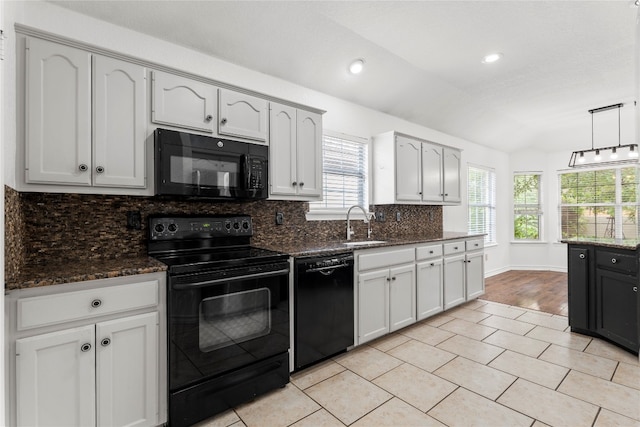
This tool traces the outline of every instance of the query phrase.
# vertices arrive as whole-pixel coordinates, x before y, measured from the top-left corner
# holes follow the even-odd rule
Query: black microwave
[[[268,198],[268,146],[217,138],[158,128],[154,134],[156,195],[185,196],[195,198],[226,199],[230,200],[263,199]]]

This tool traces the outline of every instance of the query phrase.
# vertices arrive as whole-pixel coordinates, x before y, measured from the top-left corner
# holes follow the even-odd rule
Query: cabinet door
[[[444,309],[446,310],[462,303],[465,301],[465,255],[456,255],[458,256],[446,257],[444,259]]]
[[[233,91],[224,89],[219,89],[219,109],[218,134],[244,138],[267,142],[268,128],[267,130],[268,102],[267,100]]]
[[[389,324],[389,269],[385,269],[359,274],[358,279],[358,345],[384,335],[390,331]]]
[[[442,147],[432,144],[422,143],[422,200],[429,202],[443,202],[443,159],[442,157],[443,151]]]
[[[638,306],[637,302],[638,282],[637,277],[600,269],[596,269],[596,332],[609,339],[625,347],[637,352],[639,348],[638,335]]]
[[[389,272],[390,281],[389,294],[389,314],[390,318],[389,323],[390,327],[390,331],[395,331],[416,322],[416,296],[415,273],[415,264],[410,265],[391,268]]]
[[[418,202],[422,200],[421,177],[421,142],[409,139],[401,136],[396,136],[396,200],[401,201],[414,201]]]
[[[81,327],[16,340],[17,425],[22,426],[79,426],[83,427],[95,425],[95,369],[94,325]]]
[[[466,300],[477,298],[485,293],[484,278],[484,253],[480,251],[481,252],[475,252],[467,253],[465,261],[466,267],[465,266],[466,286]]]
[[[302,110],[297,110],[297,149],[296,153],[297,163],[297,172],[298,194],[302,196],[317,197],[321,196],[322,186],[322,115]]]
[[[152,77],[152,122],[213,133],[216,118],[216,99],[217,89],[208,84],[182,77],[153,70]]]
[[[445,147],[443,150],[443,177],[444,199],[445,202],[456,203],[461,203],[460,190],[460,178],[461,154],[459,150]]]
[[[158,313],[148,313],[96,324],[96,345],[98,426],[155,426],[157,422],[157,415],[159,399],[158,388]]]
[[[422,262],[417,264],[417,282],[416,286],[417,294],[417,320],[421,320],[443,311],[443,306],[444,302],[443,295],[443,260],[440,258],[434,260]]]
[[[270,103],[270,137],[269,152],[270,172],[269,176],[270,184],[270,195],[296,195],[296,188],[292,185],[296,180],[297,165],[296,154],[296,108],[274,103]]]
[[[586,330],[590,329],[589,322],[590,314],[589,304],[590,282],[591,284],[590,263],[593,262],[589,248],[569,246],[568,255],[568,298],[569,324],[572,328],[576,328]]]
[[[37,39],[27,39],[26,64],[26,125],[25,130],[26,150],[25,155],[26,183],[48,183],[82,185],[91,185],[91,129],[90,114],[91,110],[90,71],[91,54],[77,49]]]
[[[146,68],[137,65],[114,59],[95,55],[93,59],[93,113],[94,117],[93,144],[94,159],[93,164],[94,185],[99,186],[130,187],[145,187],[145,150],[146,116]]]

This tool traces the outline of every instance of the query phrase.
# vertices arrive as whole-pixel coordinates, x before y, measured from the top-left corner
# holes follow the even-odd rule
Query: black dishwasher
[[[341,254],[330,256],[295,258],[294,305],[294,368],[297,370],[341,352],[354,345],[354,262],[352,254]]]

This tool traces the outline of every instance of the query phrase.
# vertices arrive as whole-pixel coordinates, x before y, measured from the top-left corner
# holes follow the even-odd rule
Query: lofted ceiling
[[[637,9],[630,0],[574,1],[492,1],[486,0],[464,1],[157,1],[57,1],[51,1],[65,8],[182,45],[249,68],[474,142],[508,152],[531,148],[552,151],[577,149],[591,144],[591,109],[622,102],[626,105],[620,111],[623,143],[630,143],[634,135],[634,101],[638,92],[636,87],[635,50]],[[347,72],[348,63],[357,58],[365,59],[365,70],[355,77]],[[483,55],[501,51],[504,59],[492,64],[482,64]],[[595,145],[612,145],[617,142],[617,111],[615,117],[595,120],[615,121],[615,141]]]

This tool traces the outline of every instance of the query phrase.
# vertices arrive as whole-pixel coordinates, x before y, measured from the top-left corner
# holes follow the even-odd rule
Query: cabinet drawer
[[[415,260],[415,248],[411,248],[391,250],[380,252],[358,254],[358,269],[360,271],[406,263],[413,263]]]
[[[17,301],[17,330],[23,330],[98,316],[111,314],[148,307],[157,306],[159,299],[158,291],[159,285],[157,280],[88,290],[77,291],[34,297],[24,298]]]
[[[454,254],[463,253],[465,250],[465,242],[463,241],[458,241],[456,242],[446,243],[442,246],[444,246],[444,255],[450,255]]]
[[[637,275],[638,269],[638,256],[630,253],[624,253],[619,251],[599,250],[596,251],[596,261],[597,267],[629,274]]]
[[[466,243],[466,251],[480,250],[483,249],[484,245],[484,239],[475,239],[471,240],[467,240]]]
[[[416,248],[416,260],[420,260],[439,257],[443,255],[443,248],[441,243],[436,245],[420,246]]]

